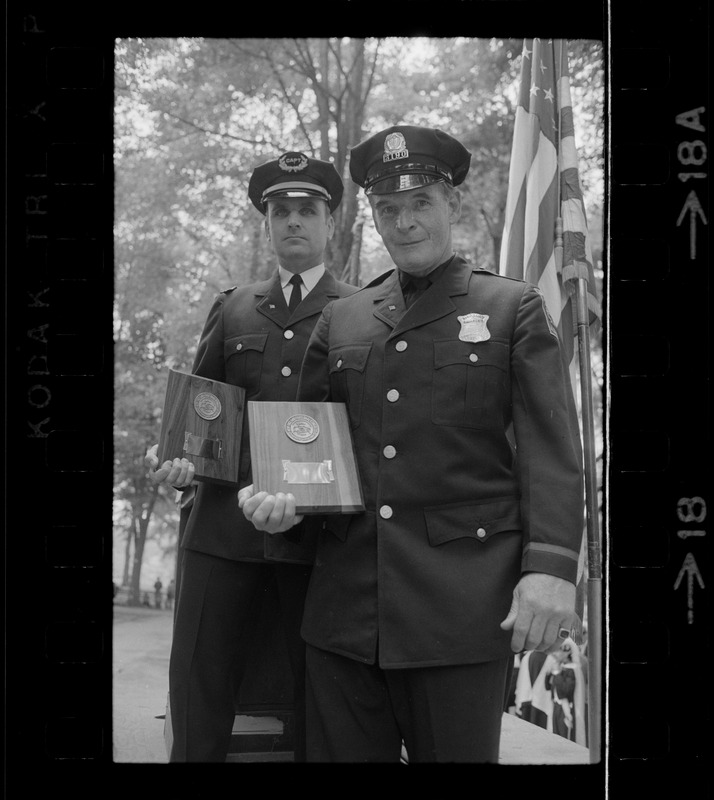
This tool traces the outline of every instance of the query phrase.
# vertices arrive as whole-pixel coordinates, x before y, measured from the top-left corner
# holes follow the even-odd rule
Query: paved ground
[[[172,611],[115,605],[113,633],[114,651],[113,690],[113,756],[116,763],[168,763],[164,734],[164,719],[168,689],[168,669],[172,622]],[[500,764],[588,764],[588,750],[506,713],[503,723]]]
[[[113,634],[114,658],[113,671],[113,759],[119,763],[169,763],[164,742],[164,719],[166,700],[168,689],[168,670],[172,623],[172,611],[114,605]]]

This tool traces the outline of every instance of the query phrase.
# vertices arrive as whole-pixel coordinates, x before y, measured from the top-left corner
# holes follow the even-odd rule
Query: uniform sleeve
[[[511,358],[513,421],[520,483],[524,539],[522,571],[547,573],[575,583],[585,521],[581,447],[578,420],[569,374],[556,332],[545,308],[544,301],[535,287],[527,286],[522,296],[515,327]]]
[[[329,329],[333,303],[329,303],[324,309],[310,337],[303,359],[297,393],[297,401],[330,402],[330,386],[328,356],[329,344]]]
[[[223,311],[226,294],[222,292],[215,300],[206,320],[198,346],[191,373],[213,380],[225,382],[224,338],[223,317]]]

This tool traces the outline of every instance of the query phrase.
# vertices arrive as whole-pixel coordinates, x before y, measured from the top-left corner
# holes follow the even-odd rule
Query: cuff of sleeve
[[[522,572],[539,572],[556,576],[576,584],[578,568],[578,553],[570,549],[554,545],[530,542],[524,547],[521,568]]]

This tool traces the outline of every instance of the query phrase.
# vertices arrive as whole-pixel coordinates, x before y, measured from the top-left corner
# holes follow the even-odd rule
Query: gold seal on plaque
[[[309,443],[313,441],[318,437],[320,429],[316,420],[308,415],[304,414],[297,414],[288,418],[285,424],[285,432],[290,439],[298,443]]]
[[[201,392],[194,398],[194,407],[199,416],[204,419],[209,421],[217,418],[220,414],[222,409],[220,400],[217,396],[209,392]]]

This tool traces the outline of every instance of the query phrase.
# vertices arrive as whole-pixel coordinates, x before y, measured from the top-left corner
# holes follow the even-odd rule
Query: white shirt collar
[[[323,275],[326,269],[324,263],[322,263],[300,273],[304,284],[303,296],[314,288]],[[280,266],[278,268],[281,285],[284,290],[289,287],[289,282],[294,274]]]

